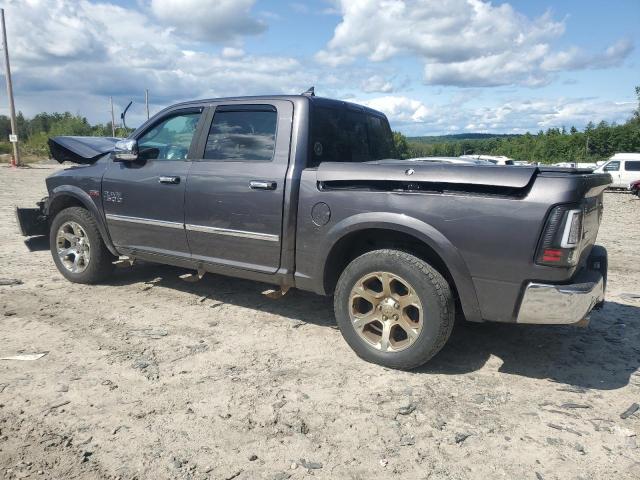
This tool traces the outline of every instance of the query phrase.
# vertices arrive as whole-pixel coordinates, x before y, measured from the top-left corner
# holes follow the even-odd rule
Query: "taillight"
[[[562,238],[561,247],[566,248],[574,248],[580,243],[582,231],[582,210],[577,209],[568,211]]]
[[[568,267],[576,265],[579,259],[579,253],[578,248],[582,239],[582,223],[583,211],[570,206],[563,205],[555,207],[550,213],[545,224],[545,228],[541,238],[536,257],[536,263],[543,265]]]

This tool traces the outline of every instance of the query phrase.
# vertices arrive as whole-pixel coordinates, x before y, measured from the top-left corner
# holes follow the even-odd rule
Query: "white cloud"
[[[422,101],[402,96],[384,96],[358,102],[383,112],[387,115],[393,127],[411,135],[434,134],[441,134],[462,129],[471,132],[483,132],[522,133],[527,131],[536,132],[541,129],[564,126],[568,128],[573,125],[581,128],[590,121],[622,122],[629,118],[635,106],[633,102],[608,102],[582,98],[578,99],[564,98],[528,100],[510,100],[493,107],[470,107],[458,102],[436,105],[427,105]]]
[[[236,47],[226,46],[219,55],[206,49],[198,50],[199,45],[183,38],[180,34],[139,11],[110,4],[68,0],[31,0],[19,2],[15,0],[6,5],[17,108],[29,115],[45,110],[61,109],[80,112],[94,121],[108,122],[108,97],[112,95],[119,109],[133,98],[132,125],[143,116],[142,102],[145,88],[149,88],[153,111],[180,100],[219,96],[265,93],[290,93],[312,83],[296,59],[288,57],[251,55]]]
[[[381,111],[387,115],[390,121],[398,123],[423,123],[428,122],[430,117],[432,117],[434,112],[431,110],[420,101],[415,99],[411,99],[403,96],[385,96],[359,102],[374,109]]]
[[[174,29],[177,34],[190,37],[196,40],[230,43],[237,41],[241,36],[261,33],[266,29],[266,25],[261,21],[251,17],[251,9],[256,0],[151,0],[151,10],[160,21]]]
[[[222,51],[222,56],[226,58],[239,58],[244,56],[245,54],[244,50],[240,48],[229,47],[225,47]]]
[[[597,69],[617,66],[633,51],[634,47],[633,43],[627,39],[623,39],[608,47],[604,52],[597,54],[589,54],[576,47],[573,47],[567,50],[548,55],[544,60],[541,65],[544,70],[551,71],[590,69]]]
[[[394,89],[393,84],[380,75],[372,75],[363,81],[361,85],[362,90],[367,93],[391,93]]]
[[[564,21],[554,20],[550,13],[531,19],[519,13],[509,3],[495,4],[481,0],[419,0],[412,2],[397,0],[335,0],[342,13],[342,18],[326,48],[316,54],[317,61],[333,66],[343,65],[364,57],[372,62],[381,62],[397,56],[410,55],[419,57],[424,65],[424,80],[429,84],[467,86],[492,86],[514,84],[536,86],[548,83],[553,71],[589,68],[601,68],[620,64],[632,50],[630,41],[622,41],[608,48],[604,54],[592,55],[573,48],[563,52],[553,52],[552,42],[562,35],[565,29]]]

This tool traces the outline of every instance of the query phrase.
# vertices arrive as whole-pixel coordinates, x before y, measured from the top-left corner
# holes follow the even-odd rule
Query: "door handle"
[[[278,184],[274,181],[260,181],[254,180],[256,181],[251,181],[249,185],[251,189],[270,190],[275,190]]]
[[[160,176],[159,179],[159,183],[168,184],[179,184],[180,182],[180,177],[178,176]]]

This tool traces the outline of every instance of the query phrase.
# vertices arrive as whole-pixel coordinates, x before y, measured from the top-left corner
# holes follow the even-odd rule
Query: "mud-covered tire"
[[[353,260],[342,273],[337,284],[334,297],[334,309],[337,322],[343,337],[353,350],[364,360],[392,368],[403,369],[412,369],[424,364],[440,351],[447,341],[452,331],[455,317],[455,309],[452,291],[448,283],[442,275],[425,261],[406,252],[390,249],[382,249],[366,253]],[[361,290],[358,283],[370,274],[375,276],[379,271],[389,275],[379,274],[392,281],[399,279],[408,285],[411,293],[418,296],[422,314],[420,331],[409,344],[398,351],[382,351],[382,341],[376,346],[372,345],[371,340],[367,340],[364,330],[356,330],[353,307],[354,301],[359,301],[355,288]],[[387,303],[382,306],[376,308],[387,309]],[[379,329],[382,333],[384,328],[381,322]],[[393,298],[389,300],[392,307],[394,302]],[[369,312],[364,315],[369,319]],[[391,298],[397,294],[392,292]]]
[[[73,283],[94,284],[103,281],[111,274],[114,268],[114,263],[115,258],[107,248],[102,238],[95,219],[91,213],[82,207],[70,207],[59,212],[52,221],[49,236],[51,253],[57,268],[64,277]],[[60,257],[59,250],[65,247],[71,247],[70,242],[66,242],[62,248],[58,246],[58,237],[61,227],[73,226],[78,225],[83,233],[82,239],[86,237],[85,248],[89,252],[88,259],[81,270],[73,271],[66,265],[73,264],[73,254],[69,255],[66,260]],[[70,227],[68,235],[74,236],[73,227]]]

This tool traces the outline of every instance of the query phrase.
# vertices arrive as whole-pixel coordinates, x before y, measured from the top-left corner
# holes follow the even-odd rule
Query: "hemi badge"
[[[97,190],[89,190],[89,192],[88,192],[90,196],[96,198],[100,197],[100,192]]]

